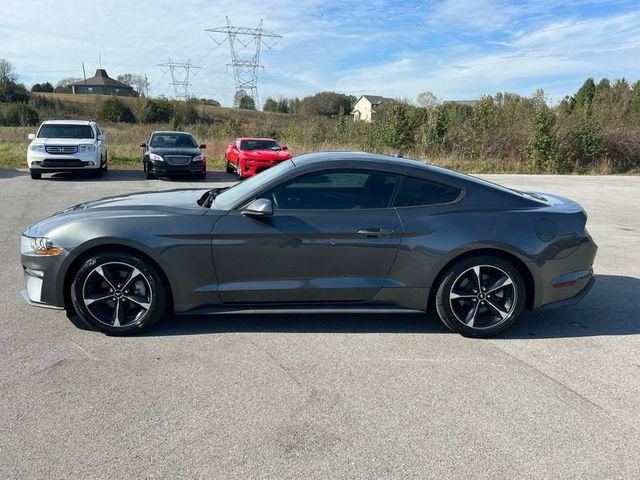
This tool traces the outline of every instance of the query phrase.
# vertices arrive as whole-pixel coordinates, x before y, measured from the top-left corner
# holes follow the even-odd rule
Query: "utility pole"
[[[263,67],[260,63],[260,55],[262,45],[271,50],[283,36],[262,29],[262,19],[257,28],[241,27],[233,26],[227,16],[226,18],[227,26],[206,29],[213,41],[221,46],[225,41],[229,42],[231,57],[231,62],[226,65],[233,67],[234,71],[236,93],[244,91],[253,98],[256,108],[260,110],[260,105],[258,93],[258,70]]]
[[[169,57],[168,62],[157,65],[161,70],[164,73],[170,72],[172,80],[172,85],[174,89],[174,94],[176,99],[180,99],[187,100],[189,97],[189,89],[191,85],[189,82],[190,76],[193,70],[193,76],[202,67],[191,65],[190,60],[189,59],[186,63],[174,62]]]

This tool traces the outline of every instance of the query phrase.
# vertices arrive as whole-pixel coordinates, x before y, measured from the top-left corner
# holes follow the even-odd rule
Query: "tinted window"
[[[404,177],[393,205],[397,207],[408,206],[432,205],[450,202],[456,199],[460,195],[460,190],[440,184],[410,177]]]
[[[383,172],[363,171],[353,171],[318,172],[302,176],[266,192],[262,197],[271,199],[277,209],[359,209],[382,208],[388,207],[399,179],[397,175]]]
[[[275,141],[271,140],[242,140],[240,146],[240,150],[263,150],[267,149],[274,150],[280,150],[280,146]]]
[[[38,134],[38,138],[49,138],[72,139],[90,139],[94,138],[93,130],[90,125],[57,124],[43,124]]]
[[[190,148],[197,148],[198,145],[192,136],[188,134],[167,132],[163,133],[157,133],[152,135],[150,142],[150,147],[161,148],[185,147]]]

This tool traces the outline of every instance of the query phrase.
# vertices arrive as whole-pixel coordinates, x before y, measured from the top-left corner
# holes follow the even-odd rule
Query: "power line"
[[[250,96],[258,109],[260,105],[258,91],[258,70],[264,68],[260,63],[261,46],[271,50],[283,36],[264,30],[262,26],[263,20],[260,20],[257,28],[232,26],[228,17],[226,17],[227,25],[215,28],[205,29],[214,42],[219,46],[228,41],[230,46],[231,60],[227,65],[233,67],[235,80],[236,96],[242,92]]]
[[[174,94],[176,99],[188,99],[190,94],[189,89],[191,85],[189,82],[190,76],[193,70],[193,75],[202,68],[191,64],[189,59],[186,63],[174,62],[169,57],[168,62],[157,65],[163,72],[163,74],[170,72],[172,81],[172,85],[174,89]]]

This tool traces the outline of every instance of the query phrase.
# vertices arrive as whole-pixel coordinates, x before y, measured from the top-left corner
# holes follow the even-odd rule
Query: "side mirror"
[[[147,144],[143,142],[144,143],[140,143],[139,146],[143,148],[146,148],[147,146]]]
[[[288,147],[287,146],[283,146],[282,149],[283,151],[287,151],[288,149]]]
[[[107,137],[103,134],[99,134],[101,135],[97,135],[99,136],[97,137],[99,141],[104,141],[106,138]]]
[[[258,198],[253,201],[241,210],[241,214],[247,216],[253,216],[258,217],[269,216],[273,215],[273,208],[271,200],[264,198]]]
[[[207,145],[206,147],[206,144],[202,144],[198,147],[201,149],[206,149]]]
[[[33,133],[29,133],[28,135],[28,139],[30,140],[34,140],[36,137],[37,136]]]
[[[237,146],[234,144],[230,144],[230,148],[234,150],[237,150]]]

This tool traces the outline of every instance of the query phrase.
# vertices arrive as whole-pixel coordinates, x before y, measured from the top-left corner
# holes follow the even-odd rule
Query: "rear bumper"
[[[560,307],[578,302],[587,294],[595,281],[592,267],[597,251],[597,246],[589,236],[580,238],[574,238],[565,245],[566,249],[560,248],[554,257],[534,264],[530,270],[534,273],[535,287],[535,297],[532,307],[535,309]]]
[[[539,308],[539,310],[547,310],[569,306],[573,305],[581,301],[589,292],[595,283],[596,281],[595,277],[591,276],[587,283],[576,295],[572,297],[547,304]]]

